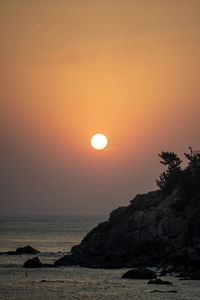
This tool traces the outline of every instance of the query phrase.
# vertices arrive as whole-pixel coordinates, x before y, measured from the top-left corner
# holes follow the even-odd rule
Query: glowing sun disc
[[[104,149],[107,145],[108,141],[105,135],[99,133],[94,135],[93,135],[91,139],[91,143],[92,147],[98,150],[100,150]]]

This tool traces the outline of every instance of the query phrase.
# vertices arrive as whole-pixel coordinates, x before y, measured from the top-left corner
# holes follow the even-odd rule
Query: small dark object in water
[[[148,284],[166,284],[167,285],[172,284],[172,283],[168,281],[164,281],[161,279],[156,279],[154,280],[150,280],[149,279]]]

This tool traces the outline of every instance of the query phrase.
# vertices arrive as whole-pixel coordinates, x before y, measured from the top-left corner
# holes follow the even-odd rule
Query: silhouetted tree
[[[190,147],[189,146],[190,152],[191,153],[184,153],[185,157],[189,160],[189,165],[191,168],[198,169],[200,168],[200,152],[198,151],[193,152],[192,148]]]
[[[190,153],[184,153],[185,156],[189,161],[188,167],[184,170],[186,180],[185,181],[187,180],[187,186],[186,184],[187,190],[187,192],[194,193],[198,190],[199,190],[200,184],[200,152],[198,151],[196,151],[194,152],[191,147],[189,147],[190,151]]]
[[[177,187],[180,182],[182,173],[181,166],[180,166],[182,161],[180,159],[174,152],[165,152],[161,151],[163,152],[158,156],[162,159],[161,160],[160,162],[164,165],[168,167],[166,171],[161,174],[158,180],[156,180],[157,185],[164,194],[168,194],[176,187]]]

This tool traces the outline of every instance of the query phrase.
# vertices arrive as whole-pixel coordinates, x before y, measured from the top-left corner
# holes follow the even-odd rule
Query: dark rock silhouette
[[[34,257],[34,258],[29,259],[24,263],[23,268],[39,268],[52,267],[52,265],[50,264],[44,264],[40,261],[38,257]]]
[[[127,271],[124,275],[123,273],[122,278],[129,279],[156,279],[157,277],[156,273],[153,271],[148,269],[140,268],[138,269],[134,269]]]
[[[11,251],[0,253],[0,254],[13,255],[31,254],[37,254],[41,252],[28,245],[24,247],[20,247],[15,250],[17,251]]]
[[[24,247],[20,247],[16,249],[16,254],[37,254],[41,252],[28,245]]]
[[[39,259],[38,257],[34,257],[34,258],[29,259],[24,263],[23,268],[41,268],[43,265]]]
[[[192,272],[200,269],[200,201],[200,188],[191,196],[186,196],[178,189],[174,189],[172,193],[164,196],[159,190],[136,196],[127,207],[120,207],[111,213],[108,221],[102,223],[88,233],[79,245],[72,247],[70,256],[69,254],[54,262],[54,266],[60,266],[79,265],[84,267],[105,268],[121,268],[150,267],[154,266],[161,267],[173,266],[173,270],[182,272],[192,268]]]
[[[156,280],[152,280],[148,281],[148,284],[160,284],[158,285],[162,284],[167,285],[173,284],[172,283],[168,281],[164,281],[161,279],[154,279]]]

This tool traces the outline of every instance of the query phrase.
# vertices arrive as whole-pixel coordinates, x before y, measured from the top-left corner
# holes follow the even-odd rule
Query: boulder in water
[[[38,257],[34,257],[34,258],[29,259],[24,263],[23,268],[39,268],[43,267],[43,263],[40,261]]]
[[[54,265],[48,264],[44,264],[40,261],[38,257],[34,257],[34,258],[29,259],[24,263],[23,268],[42,268],[51,267]]]
[[[127,271],[124,275],[123,273],[122,278],[133,279],[156,279],[157,277],[156,273],[153,271],[148,269],[140,268],[138,269],[134,269]]]
[[[37,254],[41,252],[28,245],[24,247],[19,247],[15,250],[17,251],[9,251],[0,253],[0,255],[16,255],[31,254]]]
[[[36,254],[40,252],[41,251],[39,251],[28,245],[24,247],[20,247],[16,249],[16,254]]]

